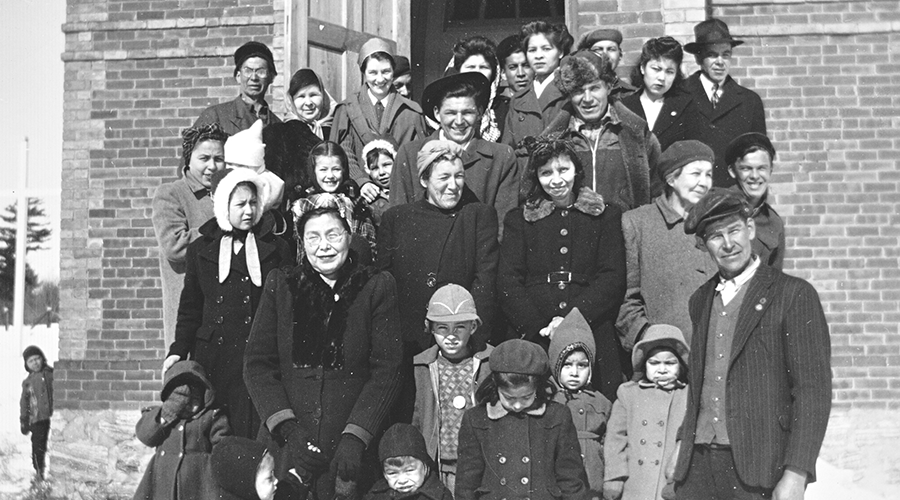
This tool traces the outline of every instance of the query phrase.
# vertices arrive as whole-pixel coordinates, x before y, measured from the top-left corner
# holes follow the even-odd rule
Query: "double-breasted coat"
[[[825,433],[831,406],[830,336],[824,313],[816,290],[806,281],[783,273],[761,263],[746,290],[736,323],[727,375],[726,396],[726,427],[738,476],[745,485],[773,489],[788,466],[806,472],[810,481],[815,481],[815,464]],[[690,466],[698,419],[709,331],[709,320],[719,280],[717,275],[692,294],[689,305],[694,332],[691,344],[688,403],[684,421],[679,436],[681,442],[675,476],[676,481],[685,481]]]
[[[245,248],[232,257],[229,275],[223,283],[218,283],[220,242],[224,234],[214,218],[201,227],[201,237],[189,246],[186,259],[187,267],[179,309],[175,340],[170,347],[168,355],[177,355],[197,361],[203,366],[212,385],[216,390],[219,404],[228,408],[231,425],[235,435],[251,438],[256,436],[260,421],[243,381],[243,359],[254,315],[259,304],[263,289],[254,285],[250,279],[246,263]],[[286,242],[271,232],[271,225],[264,220],[254,228],[263,281],[270,271],[291,262],[290,251]]]
[[[555,82],[551,82],[544,90],[539,99],[532,85],[521,89],[513,95],[509,103],[509,109],[503,129],[503,134],[500,142],[515,148],[524,139],[529,136],[537,137],[546,129],[569,99],[560,92]]]
[[[697,135],[697,131],[687,125],[694,122],[698,119],[694,116],[698,111],[691,95],[679,88],[664,97],[662,107],[651,131],[656,137],[659,143],[660,151],[664,151],[672,144],[679,141],[695,139],[701,139]],[[621,99],[623,105],[642,119],[646,121],[646,117],[641,101],[642,89]]]

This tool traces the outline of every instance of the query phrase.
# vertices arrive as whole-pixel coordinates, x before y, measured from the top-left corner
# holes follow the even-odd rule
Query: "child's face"
[[[255,484],[255,488],[260,500],[271,500],[274,498],[278,482],[275,476],[275,467],[274,458],[267,450],[261,460],[257,470]]]
[[[645,364],[645,376],[647,380],[656,384],[661,388],[668,389],[674,387],[680,373],[680,366],[678,357],[671,351],[667,349],[657,349],[652,351]]]
[[[589,361],[586,355],[583,351],[577,350],[570,353],[566,358],[560,370],[560,384],[568,390],[576,390],[580,389],[586,385],[590,377],[591,369]]]
[[[336,192],[343,180],[343,172],[340,158],[333,156],[320,156],[315,159],[316,164],[315,169],[315,174],[316,180],[323,192],[330,193]]]
[[[432,322],[431,330],[435,340],[442,354],[446,359],[453,360],[463,359],[469,355],[468,343],[471,336],[477,328],[477,323],[473,320],[450,322]]]
[[[387,189],[390,185],[390,178],[394,163],[394,161],[390,156],[380,153],[374,165],[369,165],[369,177],[379,187]]]
[[[36,372],[40,371],[43,367],[44,361],[42,356],[37,354],[35,355],[29,356],[26,362],[27,367],[30,372]]]
[[[251,189],[246,186],[238,186],[232,194],[229,203],[229,207],[228,216],[230,224],[236,229],[245,231],[249,231],[253,226],[259,209],[257,195]]]
[[[526,384],[516,387],[502,388],[498,388],[499,401],[504,409],[511,413],[518,413],[532,407],[536,401],[537,389],[534,384]]]
[[[428,473],[427,466],[420,460],[411,457],[403,466],[396,466],[388,464],[384,464],[383,473],[389,487],[394,490],[404,494],[409,494],[415,492],[422,486],[426,479]]]

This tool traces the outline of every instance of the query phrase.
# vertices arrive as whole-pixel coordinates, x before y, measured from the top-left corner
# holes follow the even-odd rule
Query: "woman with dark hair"
[[[497,282],[498,302],[518,337],[538,343],[546,349],[554,328],[576,306],[591,326],[596,346],[593,386],[611,401],[615,399],[616,390],[622,379],[614,322],[625,291],[625,252],[621,226],[621,210],[615,205],[606,203],[600,195],[583,185],[585,171],[569,139],[570,132],[565,134],[527,141],[530,157],[527,173],[528,196],[524,206],[508,213],[505,219]]]
[[[491,85],[490,98],[486,109],[482,116],[478,136],[487,141],[496,142],[500,139],[500,130],[494,108],[496,103],[495,99],[499,81],[498,62],[496,54],[497,47],[494,42],[482,36],[475,36],[467,39],[458,41],[453,48],[453,67],[458,73],[473,72],[479,72],[487,78]],[[423,110],[427,113],[430,110]]]
[[[303,260],[291,270],[279,269],[272,272],[266,282],[247,346],[245,360],[245,381],[263,422],[259,437],[281,458],[275,477],[282,481],[291,481],[293,470],[300,476],[303,487],[312,490],[311,498],[358,498],[375,480],[375,471],[381,470],[374,453],[377,447],[373,439],[381,433],[400,386],[401,347],[395,285],[392,275],[361,264],[350,247],[350,227],[337,209],[318,208],[303,214],[295,228],[304,248]]]
[[[630,110],[646,121],[650,129],[656,136],[663,151],[677,141],[695,139],[693,131],[687,124],[692,123],[692,116],[698,112],[690,94],[682,90],[681,83],[684,78],[681,69],[683,52],[681,44],[672,37],[651,38],[644,44],[638,64],[633,69],[631,75],[631,83],[638,87],[637,91],[620,100]]]

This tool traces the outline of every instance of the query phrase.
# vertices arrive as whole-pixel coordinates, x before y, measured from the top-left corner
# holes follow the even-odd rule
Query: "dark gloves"
[[[283,447],[280,463],[276,465],[276,477],[280,480],[287,477],[289,469],[295,469],[304,482],[308,481],[311,477],[327,470],[329,461],[315,444],[311,442],[301,425],[295,420],[289,420],[280,424],[274,429],[273,434]]]
[[[24,435],[28,435],[30,432],[30,425],[26,422],[22,421],[24,422],[20,422],[20,430],[23,436]]]
[[[334,461],[337,476],[344,481],[357,481],[361,467],[362,457],[365,448],[365,444],[353,434],[347,433],[343,434],[335,452]]]
[[[190,387],[186,384],[177,387],[170,393],[168,397],[163,403],[161,411],[161,417],[168,423],[174,422],[188,407],[190,403]]]

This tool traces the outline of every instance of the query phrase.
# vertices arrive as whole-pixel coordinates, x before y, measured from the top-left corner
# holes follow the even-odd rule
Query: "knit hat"
[[[589,324],[576,306],[565,317],[553,333],[549,348],[549,358],[553,364],[553,375],[558,381],[561,369],[566,359],[573,351],[580,350],[584,351],[588,359],[589,365],[593,368],[596,349],[592,331]]]
[[[260,207],[264,205],[263,199],[266,194],[267,187],[258,174],[253,169],[237,167],[239,168],[227,168],[214,173],[211,180],[212,186],[211,190],[214,207],[214,214],[219,227],[224,231],[229,232],[234,229],[229,220],[229,204],[231,196],[237,185],[243,182],[249,182],[256,186],[257,201]],[[253,222],[254,227],[262,217],[263,210],[259,209]]]
[[[371,38],[360,47],[358,55],[357,65],[361,67],[368,57],[377,52],[382,52],[387,54],[391,58],[392,62],[394,61],[393,48],[386,40],[379,38]]]
[[[525,340],[517,339],[504,341],[491,352],[491,372],[504,373],[515,373],[528,375],[545,376],[549,370],[549,364],[547,355],[539,345]]]
[[[737,137],[730,142],[726,148],[725,157],[726,165],[730,167],[739,159],[746,155],[748,151],[753,148],[760,148],[768,152],[771,161],[775,160],[776,151],[769,138],[764,134],[756,132],[748,132]]]
[[[644,376],[644,365],[650,352],[659,347],[666,347],[672,350],[679,358],[684,367],[687,367],[689,356],[689,349],[684,339],[682,331],[678,328],[674,326],[665,324],[654,324],[647,328],[641,340],[634,347],[632,354],[632,365],[635,375],[634,380],[640,380]]]
[[[388,458],[407,456],[411,456],[422,461],[427,465],[432,466],[432,460],[428,453],[424,438],[419,430],[410,424],[398,423],[389,427],[380,440],[378,451],[379,460],[383,463]]]
[[[596,29],[582,35],[577,46],[577,50],[590,50],[595,43],[606,40],[614,42],[621,47],[623,40],[623,36],[620,31],[613,29]]]
[[[410,73],[411,69],[410,62],[408,58],[404,56],[396,55],[398,56],[394,56],[395,63],[394,74],[394,78],[396,78]]]
[[[452,283],[443,286],[436,291],[430,299],[426,316],[428,320],[439,322],[450,322],[475,320],[479,326],[483,323],[478,315],[472,295],[467,289],[457,284]]]
[[[664,182],[671,173],[686,165],[695,161],[707,161],[712,164],[715,163],[715,155],[711,148],[702,142],[695,140],[685,140],[676,142],[669,146],[659,157],[657,163],[657,169],[660,177]]]
[[[46,357],[43,352],[40,348],[34,345],[29,345],[31,346],[26,347],[22,354],[26,371],[28,371],[27,360],[32,356],[36,355],[40,355],[43,359],[46,365]]]
[[[237,49],[234,54],[235,68],[234,74],[237,75],[245,61],[252,57],[259,57],[267,61],[270,76],[273,77],[277,75],[274,59],[271,50],[265,44],[255,41],[251,41],[246,43]]]
[[[230,493],[242,499],[258,499],[255,483],[261,460],[266,451],[266,446],[261,442],[237,436],[226,436],[212,449],[211,459],[212,474],[221,488]]]
[[[713,187],[707,193],[690,211],[685,219],[684,230],[685,234],[696,234],[702,237],[708,224],[735,215],[739,215],[745,219],[749,218],[752,212],[744,196],[739,192],[724,188]]]
[[[250,128],[241,131],[229,137],[224,146],[225,162],[252,168],[265,168],[265,146],[263,142],[263,124],[262,120],[257,120]]]
[[[447,155],[455,158],[459,158],[463,151],[460,145],[451,141],[439,140],[431,140],[424,144],[417,154],[417,172],[420,177],[425,169],[431,165],[438,159]]]

